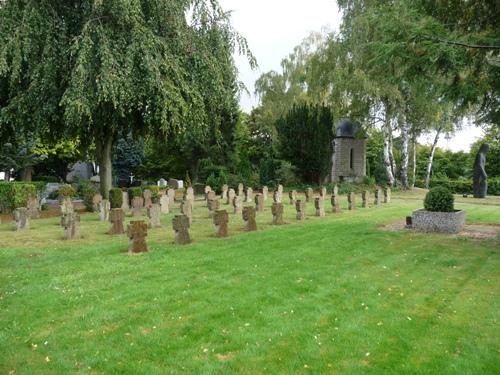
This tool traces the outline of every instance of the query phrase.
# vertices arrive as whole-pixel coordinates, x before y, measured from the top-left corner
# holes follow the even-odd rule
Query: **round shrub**
[[[429,211],[438,212],[452,212],[454,209],[454,198],[451,192],[447,188],[443,187],[435,187],[430,190],[426,195],[424,202],[424,208]]]
[[[76,195],[76,191],[75,189],[72,185],[66,184],[59,188],[57,193],[59,198],[59,199],[68,198],[74,198]]]
[[[78,194],[83,201],[85,207],[87,211],[92,212],[93,210],[93,198],[96,193],[97,195],[97,190],[94,184],[91,182],[87,180],[80,180],[78,184]]]
[[[128,190],[130,200],[131,199],[137,197],[142,197],[143,192],[141,187],[133,187]]]
[[[122,190],[118,188],[112,188],[109,192],[110,206],[112,209],[115,208],[121,208],[123,203],[123,197]]]

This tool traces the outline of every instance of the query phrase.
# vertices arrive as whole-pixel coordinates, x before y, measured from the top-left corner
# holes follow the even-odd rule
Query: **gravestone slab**
[[[289,192],[289,199],[290,205],[295,205],[296,199],[297,201],[297,194],[296,190],[293,190]]]
[[[30,217],[29,212],[27,208],[18,208],[14,210],[14,217],[16,224],[16,229],[17,231],[26,230],[30,229]]]
[[[121,207],[124,212],[126,212],[130,209],[129,202],[129,195],[127,191],[123,191],[122,194],[122,205]]]
[[[228,185],[226,184],[225,183],[222,187],[222,194],[221,196],[222,202],[226,203],[227,202],[228,192]]]
[[[27,206],[28,212],[31,219],[38,219],[40,216],[39,206],[38,199],[35,197],[30,197],[29,199],[28,197]]]
[[[205,198],[207,206],[208,208],[208,204],[209,200],[215,200],[217,197],[215,192],[211,190],[205,194]]]
[[[227,202],[225,203],[229,204],[232,204],[233,200],[236,195],[235,190],[231,188],[228,193]]]
[[[273,203],[281,203],[280,198],[281,200],[280,194],[277,190],[273,192]]]
[[[381,202],[382,193],[381,189],[376,189],[374,193],[374,205],[379,206]]]
[[[100,221],[107,221],[109,220],[110,202],[109,200],[105,199],[103,199],[99,205],[99,217]]]
[[[315,202],[316,216],[319,217],[324,217],[325,215],[324,203],[324,199],[321,197],[317,198],[315,198]]]
[[[339,200],[339,196],[335,194],[332,194],[331,198],[332,212],[335,213],[339,213],[341,212],[341,208]]]
[[[254,207],[244,207],[242,213],[242,217],[244,221],[245,225],[244,230],[247,231],[255,231],[257,230],[256,217],[256,211]]]
[[[264,199],[262,194],[260,193],[259,193],[255,195],[255,200],[256,210],[257,212],[261,212],[264,211]]]
[[[215,233],[215,237],[221,238],[223,237],[227,237],[228,235],[228,220],[229,222],[228,214],[226,210],[218,210],[214,212],[213,221]]]
[[[212,218],[215,211],[220,209],[220,200],[217,198],[213,198],[215,199],[209,199],[208,202],[209,217]]]
[[[283,225],[284,223],[283,217],[284,207],[282,203],[280,203],[274,202],[272,206],[273,224],[276,225]]]
[[[362,208],[368,208],[370,207],[369,202],[369,197],[370,199],[369,192],[367,190],[363,190],[362,193]]]
[[[93,212],[99,212],[99,206],[102,200],[102,195],[100,194],[94,194],[92,201],[93,205]]]
[[[254,198],[253,193],[253,189],[249,187],[246,189],[245,202],[250,203],[252,203]]]
[[[244,197],[244,185],[241,183],[239,183],[238,186],[238,196],[243,199]]]
[[[160,198],[160,210],[162,214],[168,214],[169,212],[169,197],[166,195],[161,195]]]
[[[262,193],[264,201],[267,201],[268,197],[268,188],[267,186],[263,186],[262,191]]]
[[[132,216],[135,217],[141,216],[143,215],[144,199],[145,198],[139,197],[135,197],[133,198],[132,199]]]
[[[242,201],[240,197],[239,196],[235,196],[233,199],[233,202],[232,202],[234,210],[234,214],[238,215],[242,213]]]
[[[146,252],[149,251],[145,240],[147,236],[148,228],[147,224],[142,220],[140,221],[131,221],[127,228],[127,235],[129,239],[129,245],[128,252],[131,254]]]
[[[191,187],[187,187],[184,192],[183,199],[184,200],[191,200],[193,203],[195,199],[194,193],[194,189]]]
[[[144,205],[147,209],[148,208],[153,204],[152,199],[152,194],[151,190],[147,189],[146,189],[143,191]]]
[[[347,194],[348,202],[348,209],[350,210],[354,210],[356,209],[355,198],[355,193],[353,192]]]
[[[174,206],[175,202],[175,189],[171,189],[173,188],[167,190],[167,195],[169,199],[169,204],[172,208]]]
[[[313,189],[311,188],[307,188],[305,192],[306,202],[311,202],[313,199]]]
[[[391,189],[388,187],[384,189],[384,203],[390,203],[391,199]]]
[[[114,208],[116,209],[111,209],[109,216],[109,219],[111,223],[111,227],[109,231],[108,230],[108,234],[112,235],[116,235],[125,233],[124,226],[125,213],[123,209],[119,208]]]
[[[147,209],[147,215],[149,219],[149,228],[160,228],[161,226],[161,221],[160,223],[161,215],[161,209],[159,204],[158,203],[154,203],[149,207]]]
[[[334,185],[332,194],[336,196],[337,196],[339,195],[338,190],[338,186],[336,185]]]
[[[64,228],[66,226],[66,222],[68,218],[68,215],[74,213],[74,206],[72,202],[71,198],[65,198],[61,201],[60,205],[61,217],[61,226]]]
[[[296,208],[296,219],[299,220],[304,220],[306,216],[305,210],[306,210],[305,202],[304,202],[301,200],[296,200],[295,206]]]
[[[320,188],[320,197],[324,200],[326,199],[327,195],[327,191],[326,186],[325,188],[324,186]]]
[[[176,215],[172,221],[172,226],[175,233],[174,239],[175,243],[179,245],[183,245],[191,243],[190,235],[189,234],[189,230],[190,226],[189,219],[186,215]]]
[[[192,225],[192,221],[193,213],[192,215],[193,207],[193,201],[189,199],[187,200],[185,200],[182,202],[180,207],[181,213],[188,217],[190,225],[191,223]]]
[[[166,188],[168,184],[167,182],[168,181],[163,178],[159,179],[161,180],[158,180],[157,185],[161,188]]]
[[[65,223],[64,230],[64,240],[76,240],[80,239],[80,216],[76,213],[74,212],[67,215],[67,219]]]

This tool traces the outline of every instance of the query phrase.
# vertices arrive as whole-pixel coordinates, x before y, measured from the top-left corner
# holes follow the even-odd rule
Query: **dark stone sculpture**
[[[487,175],[485,169],[486,159],[486,155],[489,150],[489,144],[483,144],[480,148],[475,160],[474,166],[473,183],[473,193],[475,198],[485,198],[487,194]]]

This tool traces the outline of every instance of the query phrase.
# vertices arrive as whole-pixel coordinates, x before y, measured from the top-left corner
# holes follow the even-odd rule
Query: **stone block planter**
[[[412,217],[412,228],[418,231],[427,232],[453,233],[457,233],[461,231],[465,223],[465,211],[458,210],[451,212],[433,212],[422,209],[418,209],[413,212]]]

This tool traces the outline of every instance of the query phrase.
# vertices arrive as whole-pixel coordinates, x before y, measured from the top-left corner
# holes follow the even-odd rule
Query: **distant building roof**
[[[355,138],[359,137],[366,138],[366,135],[362,128],[357,124],[348,119],[344,119],[339,122],[336,128],[336,138]]]

